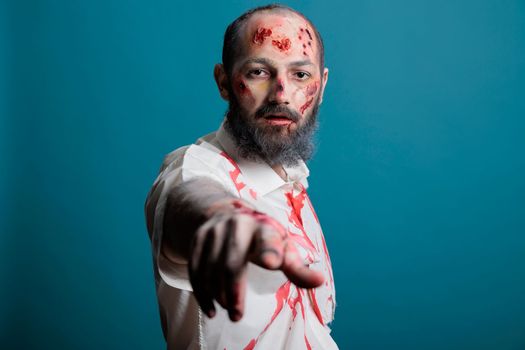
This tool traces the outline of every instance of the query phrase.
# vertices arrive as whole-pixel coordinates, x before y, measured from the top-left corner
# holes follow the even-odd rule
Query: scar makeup
[[[268,28],[260,27],[262,28],[258,28],[253,37],[253,43],[260,45],[262,45],[267,37],[271,36],[272,34],[272,30]]]
[[[290,39],[289,39],[285,37],[286,38],[284,38],[280,40],[272,40],[272,45],[282,52],[284,51],[288,51],[291,47],[291,43]]]

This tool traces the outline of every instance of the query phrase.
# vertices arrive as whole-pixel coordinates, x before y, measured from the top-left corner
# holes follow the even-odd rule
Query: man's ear
[[[328,80],[328,75],[329,71],[328,68],[324,68],[323,74],[322,77],[322,84],[320,92],[320,95],[319,104],[321,104],[323,99],[324,91],[325,88]]]
[[[214,68],[214,77],[221,96],[225,101],[229,101],[228,84],[228,80],[227,75],[222,64],[216,64]]]

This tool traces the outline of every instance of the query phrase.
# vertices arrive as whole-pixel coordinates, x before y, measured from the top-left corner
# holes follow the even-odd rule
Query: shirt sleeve
[[[145,206],[148,230],[151,239],[155,276],[157,283],[162,279],[167,284],[172,287],[192,291],[189,279],[186,263],[176,263],[165,257],[161,250],[164,217],[167,198],[171,188],[181,183],[200,177],[205,177],[219,183],[234,196],[238,196],[236,189],[231,183],[228,173],[228,166],[225,162],[225,158],[220,155],[218,151],[198,145],[191,145],[176,150],[166,156],[161,167],[160,172],[147,197]]]

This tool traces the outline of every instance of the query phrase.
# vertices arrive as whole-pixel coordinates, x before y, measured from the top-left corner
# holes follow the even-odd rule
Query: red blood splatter
[[[307,259],[311,264],[314,260],[312,254],[312,252],[317,250],[313,247],[312,241],[306,238],[308,237],[304,235],[306,234],[300,235],[289,230],[288,231],[288,239],[296,243],[304,248],[307,252],[308,256],[307,255]]]
[[[300,34],[298,37],[299,40],[302,40],[302,36]]]
[[[233,165],[235,169],[229,172],[229,174],[240,196],[240,192],[246,185],[246,184],[238,180],[238,178],[241,173],[240,169],[236,163],[227,153],[223,152],[219,153],[224,157]]]
[[[297,291],[297,297],[295,298],[289,298],[288,300],[288,304],[290,308],[292,311],[292,321],[295,320],[297,313],[296,305],[300,302],[302,306],[302,296],[301,291],[299,288]],[[304,309],[303,311],[303,319],[304,317]]]
[[[311,42],[308,42],[308,45],[311,46]]]
[[[280,287],[276,293],[276,299],[277,305],[273,315],[272,316],[270,321],[266,326],[263,331],[263,333],[265,332],[281,311],[287,298],[289,297],[290,292],[290,288],[291,282],[287,281]]]
[[[306,196],[306,192],[303,186],[302,191],[295,197],[294,197],[292,192],[286,193],[285,195],[287,199],[287,203],[291,210],[288,218],[291,223],[295,226],[303,233],[304,239],[307,243],[310,248],[315,251],[315,247],[311,241],[304,228],[302,219],[301,215],[301,211],[304,205],[304,200]]]
[[[325,255],[326,261],[327,259],[327,264],[330,274],[330,278],[332,285],[333,283],[333,277],[332,266],[330,257],[328,253],[328,251],[324,237],[325,236],[321,233],[322,242],[323,244],[323,248]]]
[[[285,51],[289,50],[291,46],[291,42],[290,39],[286,38],[284,38],[280,40],[272,40],[272,45],[276,47],[281,51]]]
[[[326,244],[324,237],[324,234],[321,232],[322,243],[327,266],[329,270],[330,276],[330,280],[333,286],[333,275],[331,261]],[[314,209],[310,199],[308,195],[306,193],[306,198],[309,205],[312,213],[313,213],[314,217],[318,224],[319,224],[319,220],[317,215]]]
[[[303,290],[301,289],[297,289],[298,294],[296,298],[288,300],[288,304],[292,310],[293,317],[293,321],[295,318],[297,313],[296,306],[298,304],[299,304],[301,308],[301,312],[303,320],[305,320],[305,308],[302,299],[302,294]],[[306,328],[304,331],[304,336],[305,344],[307,349],[311,350],[311,346],[306,336]]]
[[[291,281],[286,281],[277,291],[275,295],[277,304],[273,314],[269,322],[262,331],[257,337],[256,339],[252,339],[248,345],[243,350],[250,350],[254,348],[256,344],[259,339],[267,330],[274,321],[277,316],[282,310],[286,300],[288,299],[290,292]]]
[[[307,349],[307,350],[311,350],[312,349],[310,344],[306,336],[306,333],[304,336],[305,342]]]
[[[302,48],[306,48],[306,44],[301,45],[304,47]]]
[[[313,98],[310,98],[304,105],[300,107],[300,110],[301,114],[304,114],[304,111],[312,104],[313,100]]]
[[[252,189],[249,189],[249,192],[253,199],[257,200],[257,192]]]
[[[316,299],[315,293],[315,289],[309,289],[308,292],[310,296],[312,301],[312,305],[315,313],[320,323],[324,325],[323,319]]]
[[[243,350],[253,350],[256,344],[256,340],[254,339],[252,339],[249,343]]]
[[[292,191],[285,194],[287,201],[288,206],[292,209],[291,213],[289,217],[293,223],[297,226],[302,226],[303,224],[302,222],[301,211],[304,206],[304,201],[306,193],[307,192],[301,191],[298,195],[294,197]]]
[[[318,83],[317,81],[307,86],[306,92],[306,96],[314,96],[317,91],[318,87]]]
[[[308,56],[306,52],[304,51],[303,50],[303,55]]]
[[[313,207],[313,204],[312,204],[310,199],[308,195],[306,195],[306,198],[312,213],[313,213],[315,219],[318,225],[319,224],[320,224],[318,217]]]
[[[267,28],[258,28],[253,37],[253,41],[255,44],[262,45],[266,37],[271,36],[272,34],[272,30]]]
[[[299,304],[301,308],[301,314],[304,322],[305,320],[305,309],[302,298],[303,298],[302,294],[304,290],[297,288],[293,288],[297,291],[297,295],[294,299],[290,297],[291,287],[291,281],[287,281],[282,285],[281,285],[275,294],[276,300],[276,307],[272,316],[270,320],[259,335],[255,339],[251,339],[247,346],[244,347],[244,350],[253,350],[261,336],[263,335],[272,324],[283,308],[287,304],[290,308],[292,312],[293,319],[294,321],[297,314],[296,306]],[[306,328],[305,330],[304,337],[307,350],[312,348],[306,336]]]
[[[302,28],[299,29],[301,30],[299,31],[304,32],[304,29]]]

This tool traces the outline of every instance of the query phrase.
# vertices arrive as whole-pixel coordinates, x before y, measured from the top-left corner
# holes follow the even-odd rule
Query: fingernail
[[[208,310],[210,311],[206,311],[208,312],[206,313],[209,318],[213,318],[214,317],[216,313],[215,310]]]
[[[230,319],[235,322],[241,319],[242,315],[238,310],[234,310],[230,312]]]

